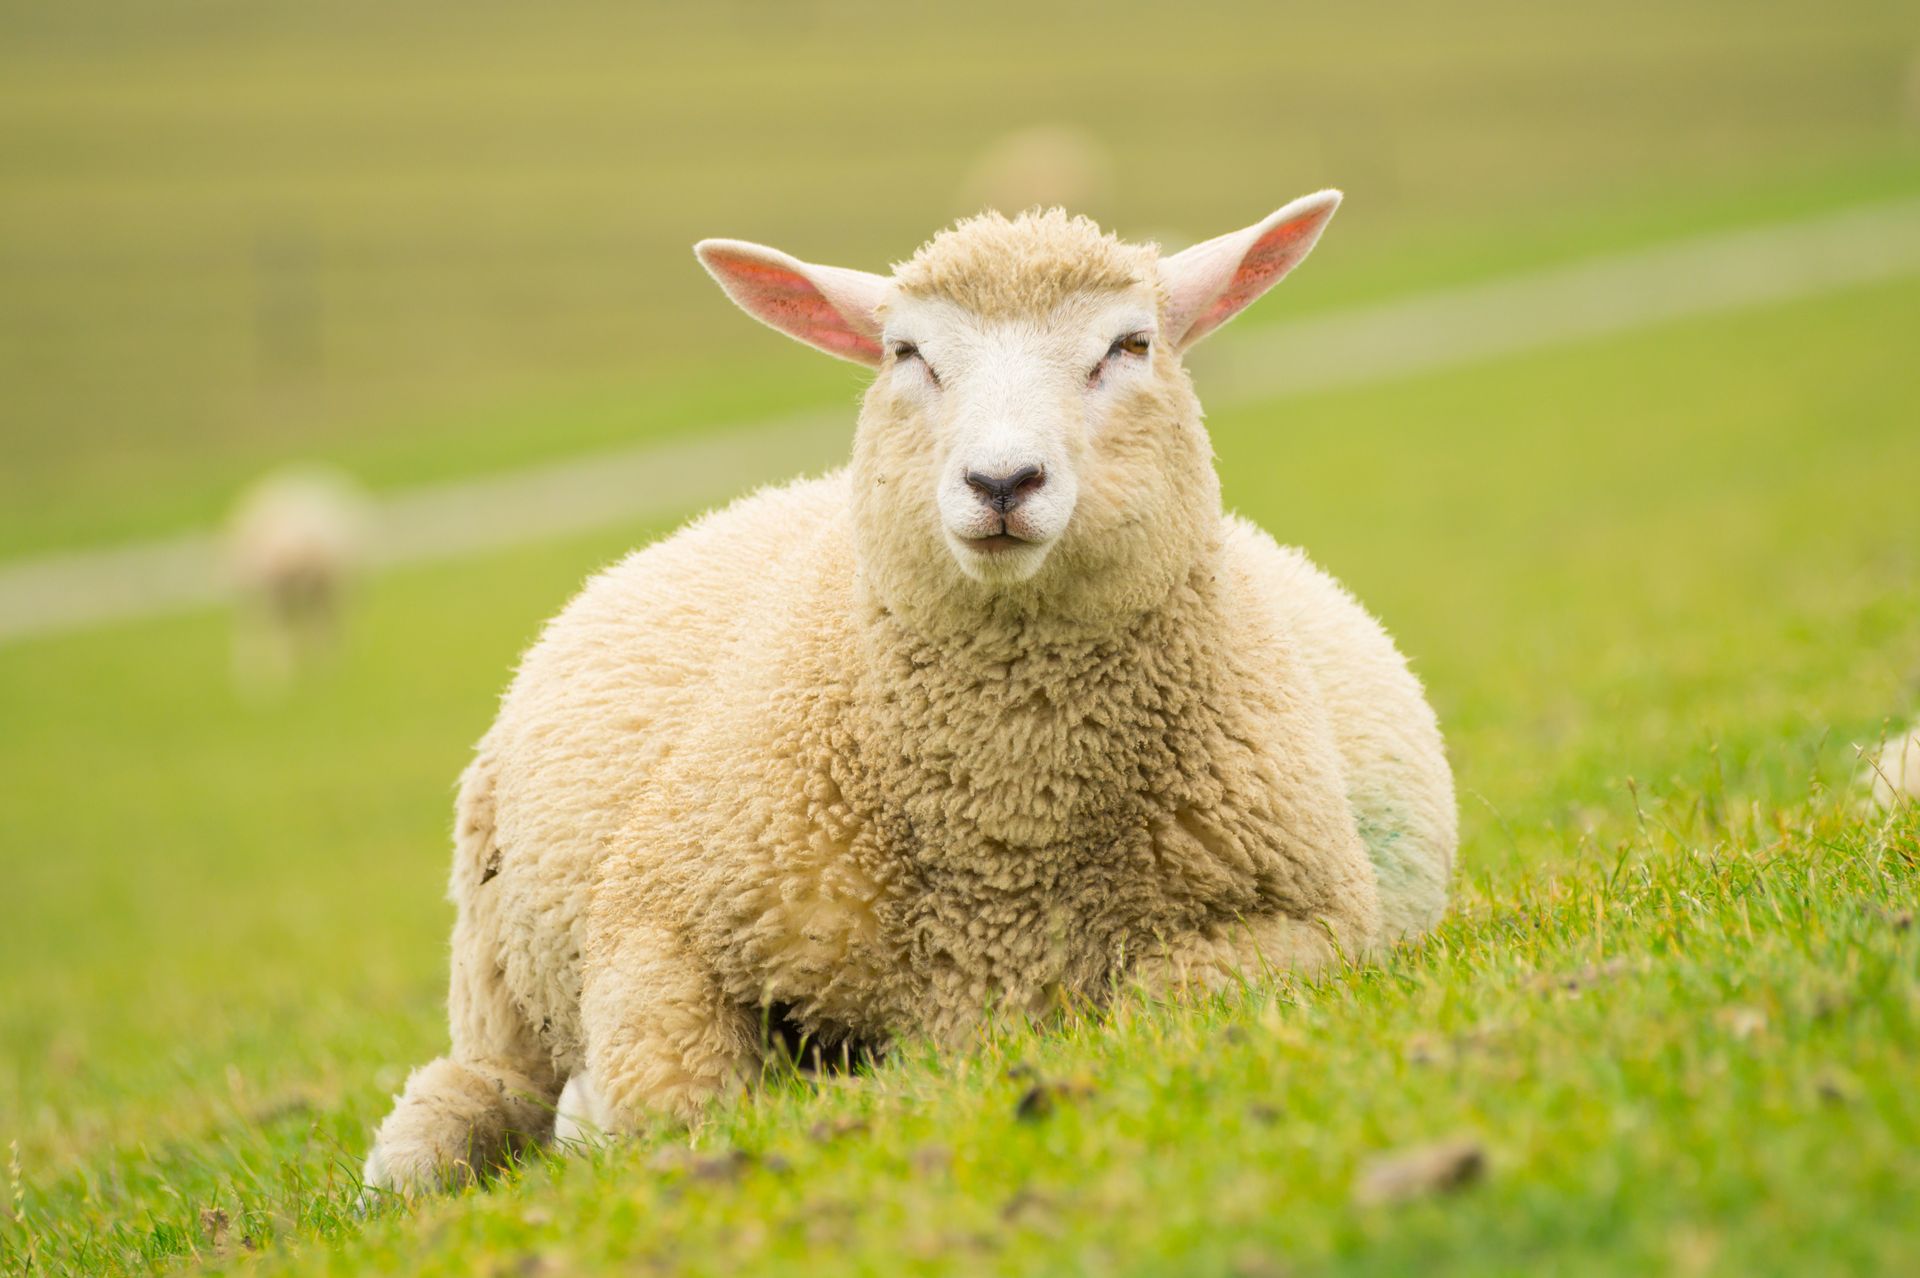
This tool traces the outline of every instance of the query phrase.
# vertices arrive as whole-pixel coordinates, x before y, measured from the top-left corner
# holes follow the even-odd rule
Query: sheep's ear
[[[1254,225],[1197,244],[1163,260],[1161,268],[1168,295],[1166,330],[1180,350],[1189,347],[1245,308],[1283,278],[1307,256],[1340,203],[1340,191],[1325,190],[1295,200]]]
[[[889,283],[885,277],[849,269],[805,263],[775,249],[743,241],[707,239],[694,246],[697,258],[732,300],[755,319],[837,357],[873,366],[881,362],[879,307]]]

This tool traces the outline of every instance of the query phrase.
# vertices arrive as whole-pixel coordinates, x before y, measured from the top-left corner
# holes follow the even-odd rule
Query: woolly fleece
[[[827,1043],[921,1037],[961,1045],[994,1010],[1042,1014],[1066,997],[1100,998],[1127,979],[1161,990],[1214,987],[1267,968],[1307,970],[1428,929],[1443,911],[1456,841],[1452,779],[1424,692],[1382,628],[1330,577],[1244,520],[1224,514],[1200,408],[1171,342],[1155,349],[1153,379],[1082,461],[1084,491],[1065,538],[1034,578],[1011,587],[969,581],[941,540],[913,411],[880,376],[865,397],[849,468],[753,495],[631,555],[587,584],[531,648],[460,786],[454,857],[450,1056],[416,1071],[376,1139],[369,1182],[405,1190],[469,1178],[552,1128],[552,1104],[571,1077],[594,1112],[566,1120],[623,1131],[653,1112],[686,1117],[757,1074],[768,1007]],[[973,219],[937,237],[897,274],[901,288],[1001,310],[1090,289],[1135,288],[1165,303],[1152,249],[1121,244],[1084,221],[1053,214]]]

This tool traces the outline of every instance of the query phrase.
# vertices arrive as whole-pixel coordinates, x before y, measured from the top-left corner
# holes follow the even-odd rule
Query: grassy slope
[[[1920,17],[1884,0],[1541,6],[1482,0],[1464,8],[1206,5],[1169,22],[1163,6],[1116,0],[1098,11],[985,0],[935,38],[887,5],[571,5],[186,3],[157,12],[94,0],[56,6],[0,2],[0,555],[210,522],[260,468],[292,456],[323,455],[383,486],[502,466],[764,412],[771,404],[850,397],[848,376],[741,328],[690,261],[686,245],[705,233],[764,237],[825,260],[878,267],[966,208],[957,178],[992,139],[1031,121],[1073,122],[1110,150],[1116,177],[1087,207],[1127,233],[1212,234],[1321,184],[1355,193],[1330,246],[1351,269],[1309,273],[1289,294],[1293,314],[1743,219],[1780,215],[1920,186],[1920,155],[1903,95]]]
[[[740,1148],[758,1162],[676,1161],[671,1134],[599,1159],[532,1168],[510,1187],[361,1224],[348,1214],[351,1169],[403,1068],[438,1050],[447,790],[513,655],[579,576],[646,529],[380,580],[346,653],[286,706],[249,711],[226,693],[219,617],[185,617],[8,650],[0,662],[9,886],[1,896],[0,1131],[19,1141],[19,1218],[0,1227],[9,1258],[113,1268],[220,1251],[199,1220],[211,1204],[228,1212],[227,1258],[269,1237],[268,1267],[425,1270],[639,1256],[696,1272],[735,1273],[796,1261],[898,1272],[887,1258],[1043,1272],[1096,1266],[1153,1273],[1178,1254],[1202,1271],[1259,1273],[1266,1264],[1522,1272],[1551,1252],[1562,1269],[1896,1270],[1920,1264],[1909,1208],[1920,1165],[1920,933],[1896,921],[1916,900],[1916,824],[1857,820],[1834,793],[1853,769],[1849,744],[1920,701],[1920,517],[1910,493],[1920,462],[1906,345],[1920,286],[1903,284],[1217,418],[1213,425],[1231,502],[1313,551],[1390,621],[1433,688],[1461,776],[1466,839],[1459,909],[1433,940],[1384,966],[1194,1012],[1141,1009],[953,1060],[904,1059],[818,1096],[795,1084],[713,1118],[699,1157]],[[1460,1131],[1477,1133],[1494,1160],[1489,1183],[1441,1205],[1359,1209],[1348,1198],[1354,1169],[1374,1152]],[[1037,1124],[1018,1121],[1016,1064],[1093,1088]],[[1542,993],[1538,976],[1625,960],[1592,988]],[[856,1115],[868,1125],[834,1137],[816,1124]]]

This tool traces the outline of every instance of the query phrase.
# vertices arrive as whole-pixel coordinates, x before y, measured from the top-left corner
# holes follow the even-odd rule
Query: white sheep
[[[368,507],[361,489],[344,473],[317,467],[302,467],[273,472],[254,484],[240,499],[226,531],[225,555],[237,606],[233,656],[235,682],[246,691],[270,691],[284,684],[302,662],[334,641],[341,621],[345,592],[361,566],[367,549]]]
[[[703,241],[697,255],[737,304],[790,336],[874,368],[847,469],[749,497],[632,556],[590,582],[535,643],[462,782],[456,826],[449,1056],[416,1070],[379,1132],[365,1172],[370,1186],[410,1190],[470,1177],[550,1133],[562,1086],[560,1134],[628,1131],[650,1113],[687,1118],[755,1076],[773,1017],[825,1043],[966,1042],[993,1013],[1033,1014],[1134,981],[1150,989],[1217,988],[1268,969],[1307,972],[1428,929],[1444,911],[1457,834],[1451,774],[1423,691],[1379,624],[1304,556],[1222,509],[1210,443],[1181,356],[1305,258],[1340,199],[1326,191],[1164,260],[1063,214],[983,215],[938,235],[889,277],[817,265],[741,241]]]
[[[1869,756],[1862,778],[1875,804],[1889,809],[1904,801],[1920,801],[1920,723],[1912,729],[1882,744],[1878,751]]]

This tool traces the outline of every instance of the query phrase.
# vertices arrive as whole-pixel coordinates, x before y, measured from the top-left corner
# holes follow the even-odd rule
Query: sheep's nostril
[[[965,483],[978,494],[981,500],[1003,515],[1011,511],[1045,484],[1044,470],[1038,466],[1028,465],[1010,473],[998,476],[970,470],[966,474]]]

